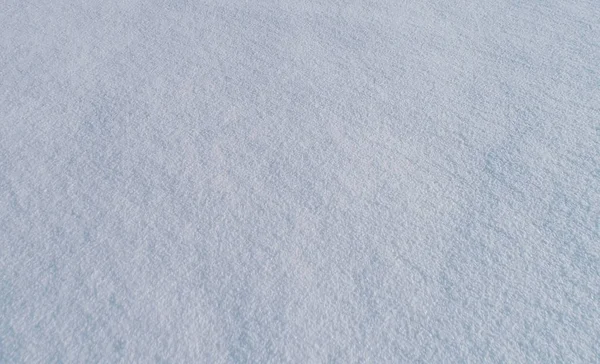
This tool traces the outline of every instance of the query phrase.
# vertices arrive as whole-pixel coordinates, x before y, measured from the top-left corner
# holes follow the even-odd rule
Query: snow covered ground
[[[150,0],[1,0],[0,5],[0,363],[132,363],[200,363],[600,362],[600,3],[596,0],[519,1],[515,0],[301,0]]]

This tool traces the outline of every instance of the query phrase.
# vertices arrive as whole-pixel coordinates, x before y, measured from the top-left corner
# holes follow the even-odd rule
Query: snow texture
[[[596,0],[446,0],[271,0],[237,1],[215,0],[0,0],[0,363],[213,363],[600,362],[600,2]]]

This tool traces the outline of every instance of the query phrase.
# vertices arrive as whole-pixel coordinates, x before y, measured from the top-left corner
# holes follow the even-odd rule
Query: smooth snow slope
[[[197,363],[600,362],[600,1],[433,0],[131,1],[1,0],[0,9],[0,363],[132,363]]]

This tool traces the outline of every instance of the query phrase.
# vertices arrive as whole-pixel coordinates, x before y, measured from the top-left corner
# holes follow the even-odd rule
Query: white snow
[[[600,361],[600,3],[596,0],[511,1],[505,0],[327,0],[280,1],[172,0],[4,0],[0,2],[0,362],[207,363],[588,362]]]

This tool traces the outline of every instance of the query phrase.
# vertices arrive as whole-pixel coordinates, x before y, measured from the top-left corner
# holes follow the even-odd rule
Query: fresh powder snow
[[[517,1],[513,0],[279,0],[1,0],[0,5],[0,363],[275,363],[600,362],[600,0]]]

